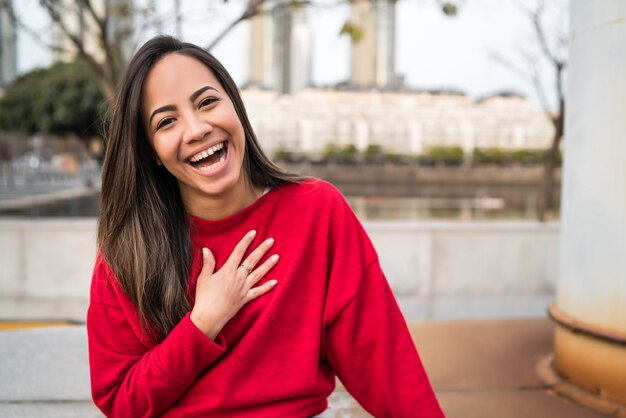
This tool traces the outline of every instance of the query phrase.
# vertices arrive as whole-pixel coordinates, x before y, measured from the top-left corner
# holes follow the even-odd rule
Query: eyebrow
[[[153,111],[151,115],[149,120],[149,124],[151,124],[153,118],[159,113],[176,110],[176,106],[172,105],[167,105],[158,108]],[[208,90],[213,90],[217,92],[215,88],[207,85],[200,88],[191,94],[189,98],[190,101],[193,102],[204,92]]]
[[[189,98],[191,102],[194,102],[201,94],[207,90],[213,90],[217,92],[217,90],[216,89],[212,87],[207,85],[207,86],[202,87],[191,94]]]

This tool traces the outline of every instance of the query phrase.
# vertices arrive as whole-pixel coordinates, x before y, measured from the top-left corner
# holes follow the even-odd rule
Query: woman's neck
[[[186,202],[183,196],[183,203],[188,213],[196,217],[207,220],[218,220],[226,218],[238,212],[254,203],[259,198],[264,194],[264,188],[253,185],[242,177],[240,183],[236,186],[218,195],[205,195],[200,199],[194,199],[193,202]]]

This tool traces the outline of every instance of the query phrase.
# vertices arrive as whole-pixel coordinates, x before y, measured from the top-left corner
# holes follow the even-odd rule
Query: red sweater
[[[107,416],[128,417],[168,416],[175,417],[310,417],[325,410],[337,376],[361,405],[376,417],[443,417],[404,320],[380,267],[376,253],[362,226],[339,192],[328,183],[313,180],[294,185],[284,186],[271,191],[243,210],[223,220],[212,221],[190,218],[194,255],[189,284],[192,296],[202,261],[200,249],[204,245],[213,252],[218,270],[247,231],[257,229],[257,237],[251,249],[268,237],[276,238],[272,253],[280,254],[281,260],[259,283],[275,278],[279,282],[272,291],[247,305],[229,321],[214,342],[198,330],[187,315],[164,340],[154,341],[142,333],[136,309],[118,285],[105,261],[98,255],[93,276],[90,305],[87,320],[92,393],[94,402]]]

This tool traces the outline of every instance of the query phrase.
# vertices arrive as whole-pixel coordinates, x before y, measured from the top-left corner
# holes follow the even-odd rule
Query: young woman
[[[326,182],[289,175],[270,162],[258,145],[234,82],[219,62],[203,49],[166,36],[149,40],[133,57],[122,79],[111,113],[102,181],[102,201],[98,232],[99,249],[92,281],[91,300],[87,321],[93,402],[109,417],[310,417],[327,412],[327,400],[338,376],[350,393],[375,417],[443,417],[401,314],[381,270],[375,250],[362,227],[339,192]]]

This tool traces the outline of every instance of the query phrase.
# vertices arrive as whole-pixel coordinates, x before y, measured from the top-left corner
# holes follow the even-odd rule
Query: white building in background
[[[480,100],[475,100],[462,94],[423,92],[383,92],[341,91],[317,89],[304,89],[293,95],[279,95],[272,91],[249,88],[241,91],[255,132],[266,150],[271,153],[279,149],[286,149],[313,154],[321,152],[327,144],[343,145],[354,144],[362,151],[372,144],[382,145],[385,150],[402,153],[420,153],[432,146],[461,146],[467,154],[478,148],[496,147],[506,149],[524,148],[545,149],[550,143],[553,133],[553,127],[543,111],[533,107],[530,102],[518,96],[496,96]]]
[[[16,76],[17,70],[17,31],[15,25],[10,16],[10,11],[0,6],[0,92],[13,81]],[[8,0],[8,7],[12,7],[12,1]]]
[[[535,109],[530,102],[516,95],[498,96],[476,100],[462,94],[446,92],[414,92],[402,90],[395,69],[396,0],[355,0],[350,2],[350,18],[348,24],[359,32],[352,40],[350,53],[351,65],[350,77],[342,90],[310,88],[311,35],[306,22],[305,8],[280,7],[281,3],[270,5],[270,9],[252,19],[251,80],[242,92],[256,133],[268,151],[287,149],[312,154],[320,153],[327,144],[343,145],[354,144],[360,151],[375,143],[392,152],[418,154],[433,146],[461,146],[469,156],[475,148],[497,147],[505,149],[526,148],[545,149],[552,141],[553,127],[543,111]]]

